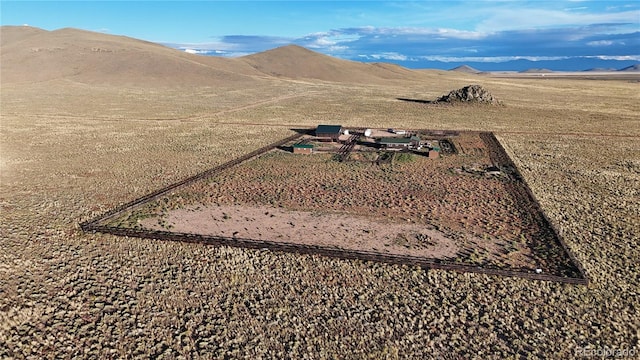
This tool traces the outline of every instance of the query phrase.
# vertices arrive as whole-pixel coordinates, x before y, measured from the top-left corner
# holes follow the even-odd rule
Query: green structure
[[[298,154],[309,154],[313,153],[314,146],[313,144],[303,143],[297,143],[292,146],[293,153]]]
[[[404,137],[400,138],[394,137],[385,137],[378,139],[378,143],[380,147],[385,148],[402,148],[415,147],[419,146],[420,142],[420,137],[414,135],[410,137]]]
[[[332,141],[338,141],[340,135],[342,131],[342,125],[318,125],[318,126],[315,132],[316,137],[321,138],[329,139]]]

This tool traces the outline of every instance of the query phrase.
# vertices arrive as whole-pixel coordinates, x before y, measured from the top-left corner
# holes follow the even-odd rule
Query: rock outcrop
[[[469,85],[460,89],[454,90],[448,94],[441,97],[436,100],[436,103],[479,103],[498,104],[498,100],[494,98],[492,94],[486,89],[479,85]]]

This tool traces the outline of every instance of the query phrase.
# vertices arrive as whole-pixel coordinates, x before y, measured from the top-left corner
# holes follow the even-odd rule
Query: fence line
[[[488,148],[493,161],[502,163],[513,168],[518,180],[522,181],[531,201],[555,234],[563,249],[580,273],[580,278],[533,273],[476,265],[462,264],[444,260],[404,255],[383,254],[369,251],[357,250],[348,250],[322,246],[239,238],[233,238],[185,233],[124,228],[102,225],[100,223],[141,205],[159,198],[170,192],[199,180],[212,176],[219,172],[301,137],[303,134],[295,134],[230,161],[190,177],[117,207],[93,219],[79,224],[83,232],[99,232],[122,236],[150,239],[199,243],[211,245],[261,249],[319,255],[344,259],[355,259],[405,265],[413,265],[428,269],[430,268],[466,272],[558,282],[562,283],[588,285],[589,279],[583,267],[564,240],[556,227],[541,207],[537,199],[502,145],[492,132],[479,132],[482,139],[488,147],[496,147],[499,152],[493,153]],[[471,131],[463,130],[454,132],[442,131],[446,134],[457,134]],[[410,131],[429,132],[424,129],[410,129]],[[364,130],[364,128],[353,128],[359,130]]]
[[[559,230],[554,223],[549,217],[540,204],[540,202],[532,191],[530,186],[506,151],[502,144],[500,143],[492,132],[487,132],[489,140],[494,143],[493,146],[497,146],[508,160],[511,166],[516,173],[517,177],[524,185],[525,189],[532,201],[534,205],[542,216],[547,225],[551,228],[561,246],[573,264],[579,270],[581,277],[585,280],[584,284],[588,286],[589,280],[589,276],[579,260],[565,241]]]
[[[85,231],[101,222],[105,221],[143,204],[155,200],[164,195],[194,182],[211,176],[217,173],[275,148],[281,146],[302,136],[304,134],[295,134],[264,147],[258,149],[240,157],[200,173],[177,182],[125,204],[119,206],[98,216],[91,220],[80,223],[81,230]]]
[[[350,250],[323,246],[242,238],[234,238],[185,233],[113,227],[98,225],[94,225],[85,230],[121,236],[158,240],[197,243],[218,246],[228,246],[241,248],[264,249],[293,253],[316,255],[352,260],[372,261],[393,264],[418,266],[425,269],[433,269],[452,270],[460,272],[468,272],[491,275],[550,281],[571,284],[588,285],[588,280],[584,278],[577,278],[503,269],[477,265],[456,263],[445,260],[404,255],[385,254],[363,250]]]

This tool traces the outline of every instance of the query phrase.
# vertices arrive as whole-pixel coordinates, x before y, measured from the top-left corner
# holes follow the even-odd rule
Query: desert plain
[[[295,46],[235,59],[203,57],[132,39],[67,29],[50,32],[28,27],[1,28],[0,129],[0,357],[13,358],[473,358],[574,358],[581,348],[639,349],[640,221],[640,75],[574,77],[497,76],[433,70],[410,70],[387,64],[361,64],[328,57]],[[356,127],[493,131],[526,180],[545,211],[585,269],[591,282],[586,286],[268,251],[149,240],[82,232],[78,224],[139,197],[291,135],[292,129],[327,123]],[[490,91],[502,104],[433,105],[397,99],[431,100],[468,84],[479,84]]]

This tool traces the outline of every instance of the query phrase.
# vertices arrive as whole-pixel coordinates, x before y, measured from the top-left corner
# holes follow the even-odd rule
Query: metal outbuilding
[[[292,150],[294,154],[312,154],[314,149],[314,145],[313,144],[303,143],[297,143],[292,146]]]
[[[342,132],[342,125],[318,125],[315,133],[316,137],[320,138],[329,139],[332,141],[338,141],[340,136]]]
[[[413,135],[415,136],[398,138],[396,137],[385,137],[378,139],[378,144],[383,148],[401,148],[418,147],[420,143],[420,137]]]

